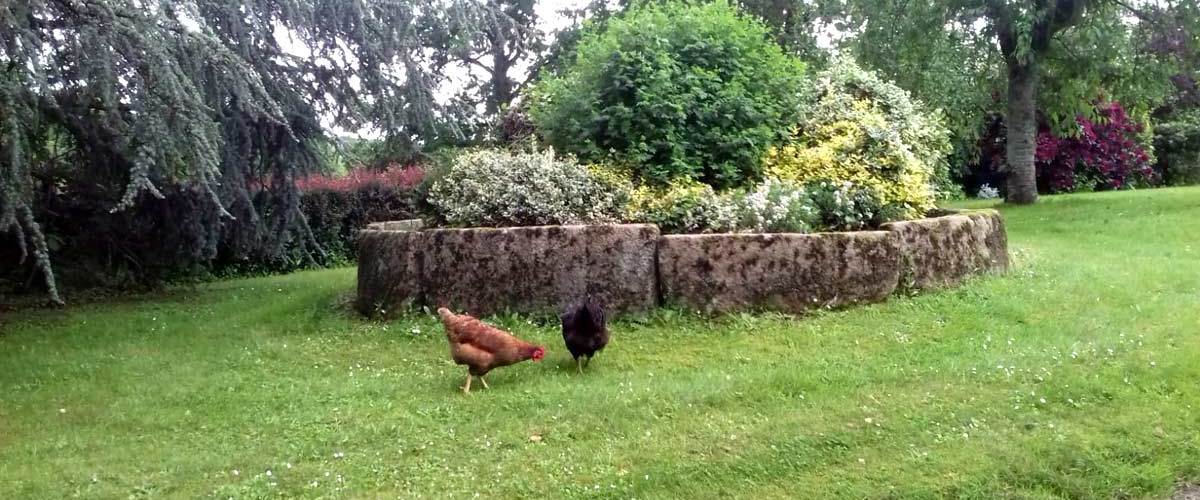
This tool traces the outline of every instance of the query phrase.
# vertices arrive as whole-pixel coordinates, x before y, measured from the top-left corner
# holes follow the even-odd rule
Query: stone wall
[[[820,307],[834,307],[860,302],[882,301],[895,290],[900,272],[898,238],[883,230],[845,233],[801,234],[730,234],[665,236],[660,239],[658,261],[659,280],[664,302],[710,312],[726,312],[761,309],[797,312]]]
[[[361,313],[372,316],[387,316],[400,313],[408,308],[425,304],[421,279],[421,262],[424,249],[424,234],[420,232],[367,230],[359,232],[356,307]]]
[[[506,311],[533,313],[558,312],[570,302],[591,293],[614,312],[648,310],[658,304],[654,257],[660,232],[654,225],[598,225],[594,226],[548,226],[505,228],[445,229],[412,232],[377,230],[363,231],[360,242],[358,309],[366,314],[379,315],[416,304],[433,307],[445,305],[477,316]]]
[[[788,312],[884,300],[897,289],[927,289],[952,285],[974,274],[1008,269],[1007,243],[1003,220],[996,211],[985,210],[886,224],[878,231],[808,234],[661,235],[654,225],[545,226],[533,227],[419,230],[419,223],[379,224],[360,233],[357,307],[366,315],[389,315],[413,306],[448,306],[480,316],[506,311],[530,313],[557,312],[586,293],[598,297],[614,313],[646,310],[665,303],[716,313],[767,309]]]
[[[1008,267],[1007,239],[1003,219],[996,210],[959,211],[946,216],[884,224],[882,229],[896,233],[899,237],[903,269],[902,287],[914,289],[929,289],[953,285],[972,275],[984,272],[1004,272]]]
[[[568,304],[590,293],[613,311],[649,310],[657,305],[657,292],[654,273],[654,255],[659,232],[654,225],[600,225],[596,226],[549,226],[489,229],[449,229],[423,232],[426,246],[422,263],[422,278],[427,304],[445,305],[477,315],[491,314],[505,309],[517,312],[558,312]]]

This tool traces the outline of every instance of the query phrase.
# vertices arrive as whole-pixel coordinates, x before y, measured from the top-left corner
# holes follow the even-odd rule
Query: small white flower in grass
[[[1045,398],[1043,397],[1044,398],[1039,398],[1039,402],[1042,404],[1046,404],[1047,402]]]
[[[344,453],[339,451],[334,453],[334,457],[339,459],[344,457]]]
[[[291,469],[293,467],[292,464],[288,463],[285,464],[285,465],[287,469]]]
[[[865,464],[866,462],[867,461],[863,458],[859,458],[858,461],[861,464]]]
[[[273,475],[272,471],[269,468],[267,471],[266,469],[265,475],[269,477],[272,477]]]
[[[58,410],[60,414],[64,414],[66,413],[66,409],[65,408],[61,408]]]
[[[1150,361],[1149,365],[1152,367],[1154,367],[1156,366],[1156,362],[1154,361]]]
[[[239,470],[233,468],[232,473],[235,476],[240,476],[240,474]]]

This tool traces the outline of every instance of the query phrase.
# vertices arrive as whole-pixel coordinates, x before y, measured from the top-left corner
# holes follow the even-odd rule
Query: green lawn
[[[1200,479],[1200,188],[1048,197],[1033,207],[1005,208],[1015,268],[1008,276],[976,279],[962,288],[801,318],[741,315],[710,319],[669,311],[613,325],[614,341],[583,377],[576,374],[554,324],[504,317],[497,321],[551,348],[545,361],[501,369],[488,378],[493,388],[462,396],[463,370],[450,363],[442,329],[428,316],[381,324],[362,321],[345,312],[355,271],[341,269],[218,283],[157,298],[6,315],[0,323],[0,498],[129,497],[533,497],[781,497],[1167,498],[1179,483]]]

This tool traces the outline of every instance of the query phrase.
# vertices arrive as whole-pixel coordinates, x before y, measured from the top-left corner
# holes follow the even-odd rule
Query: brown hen
[[[443,324],[450,347],[451,355],[456,364],[468,366],[468,375],[463,390],[464,394],[469,393],[472,377],[479,377],[485,388],[489,387],[483,377],[492,369],[517,363],[531,359],[538,362],[544,357],[545,351],[544,347],[526,342],[504,331],[489,325],[471,316],[454,314],[448,309],[443,307],[436,310]]]

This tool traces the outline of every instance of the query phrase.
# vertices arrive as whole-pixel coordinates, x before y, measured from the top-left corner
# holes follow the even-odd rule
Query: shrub
[[[1187,185],[1200,183],[1200,109],[1193,109],[1183,112],[1178,112],[1157,123],[1154,128],[1153,144],[1158,160],[1156,167],[1164,183],[1171,185]]]
[[[734,231],[737,226],[737,207],[729,196],[718,195],[711,186],[690,179],[676,179],[666,186],[640,186],[634,190],[628,208],[627,219],[631,221],[656,224],[665,233],[717,233]]]
[[[745,194],[740,201],[738,215],[738,227],[739,231],[760,233],[769,232],[792,232],[805,233],[814,230],[819,224],[821,220],[820,214],[813,202],[812,197],[805,189],[772,179],[767,179],[754,189]]]
[[[717,193],[710,186],[689,180],[677,180],[664,187],[641,186],[635,190],[629,208],[628,221],[657,224],[664,233],[675,234],[740,232],[755,233],[804,233],[816,231],[858,230],[898,218],[897,214],[889,212],[871,190],[846,182],[837,183],[821,181],[802,186],[786,181],[767,179],[750,190]]]
[[[494,133],[496,142],[505,146],[521,146],[527,143],[534,142],[537,138],[537,129],[524,106],[519,105],[508,108],[496,121]]]
[[[330,190],[348,192],[372,185],[385,186],[400,189],[412,189],[421,182],[425,175],[425,168],[419,165],[407,165],[391,164],[386,169],[380,170],[361,168],[351,169],[347,175],[342,176],[313,175],[297,180],[296,185],[303,192],[322,190]]]
[[[326,254],[327,263],[349,262],[356,259],[356,245],[358,232],[372,222],[407,219],[415,216],[416,212],[414,191],[411,186],[404,185],[412,181],[407,178],[403,184],[388,184],[377,182],[354,185],[348,182],[340,183],[341,188],[307,188],[301,195],[301,209],[304,213],[314,238]]]
[[[512,152],[504,150],[477,150],[463,153],[454,158],[445,171],[429,190],[429,202],[449,225],[494,226],[508,226],[585,223],[614,221],[618,218],[628,191],[609,179],[600,177],[571,159],[556,159],[552,150],[541,152]]]
[[[782,52],[763,25],[741,14],[725,1],[693,6],[682,2],[638,6],[609,23],[605,31],[589,30],[580,41],[575,59],[560,75],[545,75],[533,90],[529,113],[549,144],[589,162],[607,161],[628,166],[643,180],[663,185],[677,178],[695,179],[719,188],[735,186],[760,178],[760,155],[794,123],[804,64]]]
[[[1143,130],[1143,125],[1130,119],[1119,102],[1097,105],[1097,113],[1101,119],[1094,122],[1081,115],[1076,120],[1080,132],[1074,137],[1058,137],[1045,129],[1039,132],[1035,157],[1040,188],[1049,192],[1068,192],[1080,190],[1119,189],[1157,183],[1147,151],[1137,143],[1137,137]]]
[[[836,58],[828,69],[817,76],[810,103],[789,143],[769,150],[764,159],[766,175],[805,184],[816,181],[847,182],[872,191],[872,196],[904,218],[918,218],[931,208],[939,190],[949,193],[952,188],[946,158],[950,150],[947,128],[943,127],[939,112],[924,109],[902,89],[861,68],[847,58]]]
[[[1000,193],[998,189],[991,186],[987,184],[983,184],[977,191],[977,198],[987,200],[1000,198]]]
[[[816,226],[825,231],[847,231],[858,230],[877,226],[882,223],[906,218],[907,214],[900,205],[888,205],[879,198],[876,191],[847,181],[838,182],[818,181],[807,184],[805,187],[815,211],[819,218]]]

